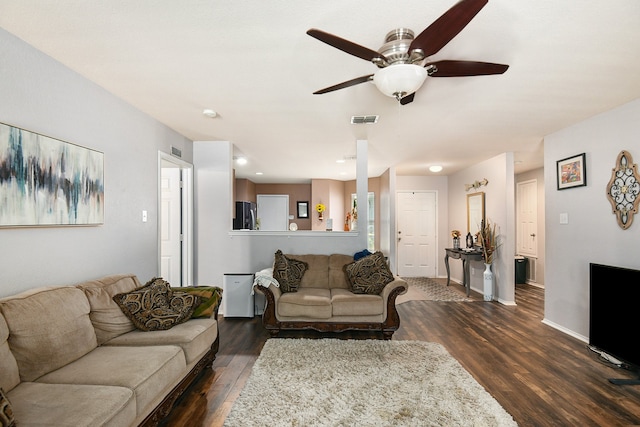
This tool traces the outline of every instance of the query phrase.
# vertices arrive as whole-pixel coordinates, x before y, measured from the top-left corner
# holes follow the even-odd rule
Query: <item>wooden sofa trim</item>
[[[367,322],[353,323],[343,323],[319,320],[313,321],[280,321],[276,318],[275,309],[275,298],[270,288],[259,287],[259,291],[265,295],[266,302],[266,306],[262,316],[263,324],[272,337],[276,337],[281,330],[307,330],[309,329],[321,332],[341,332],[349,330],[378,331],[382,333],[385,340],[391,339],[394,332],[399,328],[400,322],[400,318],[396,308],[395,300],[406,289],[402,287],[397,287],[390,292],[387,302],[387,318],[381,323],[371,323]]]
[[[160,403],[139,425],[139,427],[156,427],[164,418],[168,416],[177,401],[184,393],[200,376],[206,368],[212,368],[212,364],[219,349],[219,328],[218,334],[210,349],[196,364],[191,370]],[[217,318],[217,311],[214,316]]]

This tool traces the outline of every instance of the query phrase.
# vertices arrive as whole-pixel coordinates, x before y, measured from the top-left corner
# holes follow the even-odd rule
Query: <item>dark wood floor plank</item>
[[[473,293],[474,302],[409,301],[398,306],[402,324],[392,339],[440,342],[514,418],[520,426],[617,426],[640,425],[640,386],[617,386],[608,382],[609,377],[631,378],[633,374],[603,365],[586,347],[584,343],[543,323],[544,290],[530,285],[518,285],[516,289],[516,306],[507,306],[494,302],[484,302],[481,295]],[[249,376],[253,365],[269,335],[262,327],[260,317],[250,319],[236,319],[220,318],[220,350],[211,370],[195,383],[165,421],[163,426],[221,426]],[[364,333],[321,334],[312,332],[290,332],[285,337],[360,339],[377,338],[376,334]],[[462,292],[461,286],[451,286],[457,291]]]

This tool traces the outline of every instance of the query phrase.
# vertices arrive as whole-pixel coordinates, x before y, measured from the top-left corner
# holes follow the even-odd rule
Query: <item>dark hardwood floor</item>
[[[400,329],[393,336],[393,340],[416,340],[440,342],[514,418],[520,426],[617,426],[640,425],[640,385],[619,386],[609,383],[608,378],[633,378],[632,373],[603,365],[586,347],[585,343],[543,324],[543,289],[527,285],[516,285],[516,306],[505,306],[496,302],[484,302],[479,294],[474,294],[477,302],[453,302],[411,301],[398,305],[401,321]],[[208,370],[190,389],[165,421],[163,426],[221,426],[249,376],[253,364],[269,335],[262,327],[260,318],[246,319],[227,319],[220,317],[220,348],[212,370]],[[353,339],[371,338],[370,334],[350,333],[324,335],[311,332],[291,332],[285,337],[331,337]],[[462,292],[462,287],[456,285],[451,287]]]

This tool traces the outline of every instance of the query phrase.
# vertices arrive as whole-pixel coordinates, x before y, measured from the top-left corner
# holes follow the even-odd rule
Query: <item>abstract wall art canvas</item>
[[[0,123],[0,227],[80,225],[99,225],[104,223],[104,157],[103,153],[5,124]]]

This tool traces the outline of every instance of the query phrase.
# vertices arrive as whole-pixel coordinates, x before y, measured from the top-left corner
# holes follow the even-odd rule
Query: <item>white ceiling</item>
[[[354,179],[355,162],[336,163],[337,159],[355,155],[356,139],[369,140],[369,176],[377,176],[393,165],[399,175],[430,175],[428,165],[442,164],[446,175],[506,151],[515,152],[516,172],[542,166],[543,136],[640,97],[640,0],[579,0],[491,0],[460,34],[430,59],[474,60],[510,64],[504,75],[455,78],[428,78],[411,105],[401,106],[369,82],[323,95],[311,95],[316,90],[378,70],[373,64],[333,48],[305,34],[309,28],[318,28],[377,51],[389,30],[405,26],[419,33],[453,5],[455,0],[323,0],[248,0],[231,2],[219,0],[0,0],[0,26],[190,139],[231,141],[250,163],[237,169],[237,175],[258,182],[295,182],[302,178]],[[350,125],[351,115],[379,114],[379,123],[371,125]],[[201,115],[204,108],[214,109],[220,115],[213,119]]]

